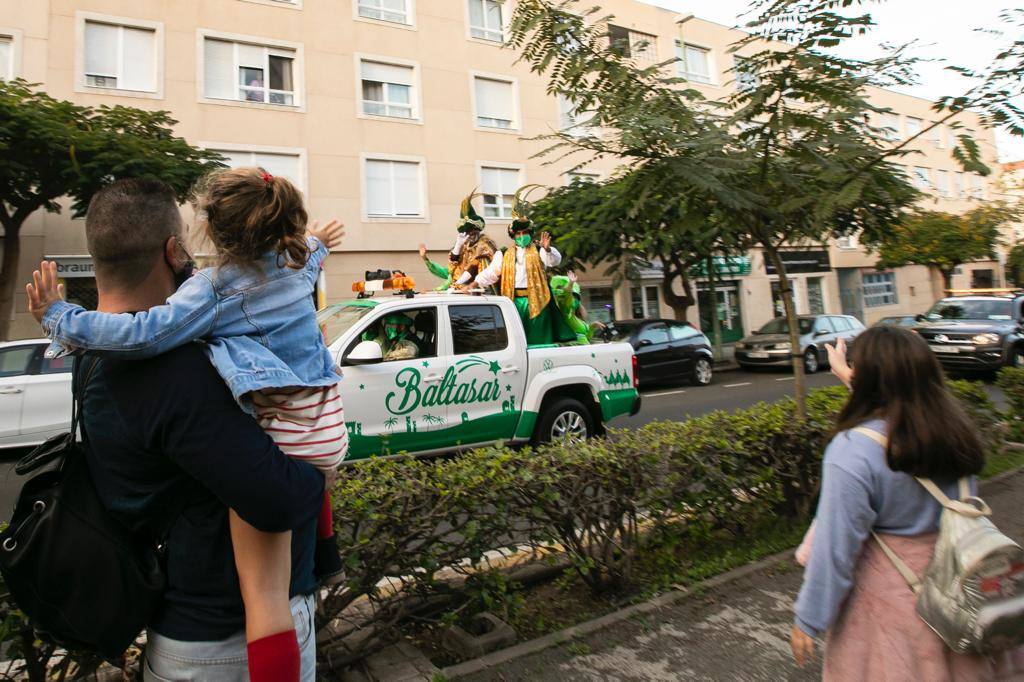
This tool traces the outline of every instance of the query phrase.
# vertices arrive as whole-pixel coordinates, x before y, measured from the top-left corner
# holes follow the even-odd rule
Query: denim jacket
[[[277,253],[266,254],[253,266],[228,266],[203,269],[187,280],[164,304],[139,313],[101,313],[62,301],[51,305],[43,318],[43,328],[53,341],[47,355],[63,354],[80,350],[102,355],[109,354],[124,358],[150,358],[192,341],[203,340],[208,357],[244,410],[253,411],[244,394],[270,388],[332,386],[340,379],[316,321],[312,293],[322,263],[328,252],[326,245],[310,237],[311,255],[302,270],[279,265]]]

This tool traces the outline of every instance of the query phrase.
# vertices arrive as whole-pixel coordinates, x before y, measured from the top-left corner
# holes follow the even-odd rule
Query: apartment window
[[[677,39],[676,44],[676,54],[678,62],[679,75],[691,81],[703,83],[711,83],[710,51],[704,48],[682,43]],[[739,76],[736,81],[739,83]]]
[[[500,0],[469,0],[470,35],[474,38],[501,43],[504,42],[504,35],[502,6]]]
[[[953,196],[956,198],[963,198],[965,195],[965,186],[964,173],[961,171],[955,171],[953,177]]]
[[[922,119],[908,116],[906,120],[906,124],[905,131],[908,138],[920,133],[922,129]]]
[[[950,193],[949,182],[949,173],[945,170],[935,170],[935,188],[941,197],[948,197]]]
[[[926,190],[932,188],[932,183],[930,175],[930,169],[923,167],[913,167],[912,172],[912,178],[915,185],[918,189]]]
[[[358,14],[362,17],[406,25],[411,25],[411,10],[410,5],[413,0],[358,0]]]
[[[976,174],[972,174],[971,179],[971,197],[977,199],[986,199],[986,191],[984,179],[981,175]]]
[[[839,237],[836,240],[836,246],[841,249],[848,250],[852,250],[858,248],[859,242],[857,235],[853,234]]]
[[[739,90],[745,91],[755,89],[760,86],[760,78],[753,70],[750,65],[748,60],[738,57],[734,57],[734,71],[736,86]]]
[[[881,273],[863,273],[862,278],[863,299],[865,307],[875,307],[893,305],[898,303],[895,276],[893,272],[883,272]]]
[[[886,139],[893,140],[900,138],[899,116],[896,114],[887,113],[882,115],[881,122],[882,133]]]
[[[215,144],[206,146],[225,157],[225,162],[230,168],[251,167],[259,167],[264,169],[272,175],[286,178],[301,190],[305,190],[303,166],[301,154],[267,151],[231,149],[218,149]]]
[[[933,145],[940,150],[946,147],[943,128],[945,127],[941,125],[935,125],[930,131],[929,135]]]
[[[609,324],[614,318],[614,291],[612,287],[582,287],[581,292],[581,302],[585,308],[589,321]]]
[[[371,218],[416,218],[424,216],[422,194],[421,163],[414,161],[403,161],[379,159],[366,159],[365,164],[366,214]]]
[[[520,185],[520,172],[514,169],[491,167],[481,167],[481,192],[483,196],[484,218],[511,218],[514,193]]]
[[[14,77],[14,41],[12,36],[0,35],[0,80],[12,80]]]
[[[157,39],[155,29],[86,20],[84,24],[83,59],[85,87],[145,92],[157,92]]]
[[[649,285],[647,286],[637,286],[631,287],[631,306],[632,314],[634,319],[656,318],[660,317],[660,297],[659,286],[655,285]]]
[[[634,59],[652,62],[657,60],[657,36],[636,31],[628,31],[628,37],[630,54]]]
[[[409,119],[416,118],[413,99],[413,90],[415,74],[413,67],[366,60],[360,61],[362,100],[362,111],[367,114],[380,116]]]
[[[562,131],[567,132],[573,135],[584,136],[588,134],[588,123],[594,114],[587,112],[579,112],[571,101],[563,95],[558,95],[560,118],[559,124]]]
[[[291,106],[298,105],[295,84],[296,50],[270,46],[211,38],[204,38],[204,95],[208,98]]]
[[[481,127],[503,129],[510,130],[516,128],[515,101],[515,84],[511,81],[475,76],[474,83],[477,125]]]

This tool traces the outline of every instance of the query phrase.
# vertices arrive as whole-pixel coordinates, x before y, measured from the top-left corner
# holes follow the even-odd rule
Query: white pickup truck
[[[543,442],[563,438],[585,438],[601,433],[605,423],[619,415],[636,413],[640,406],[633,349],[627,342],[527,348],[524,327],[511,300],[498,296],[439,294],[378,296],[329,305],[317,314],[328,345],[343,373],[340,387],[350,439],[350,460],[400,453],[428,454],[496,443]],[[379,335],[385,317],[399,312],[414,322],[406,337],[416,345],[416,358],[386,361],[379,343],[370,339]]]

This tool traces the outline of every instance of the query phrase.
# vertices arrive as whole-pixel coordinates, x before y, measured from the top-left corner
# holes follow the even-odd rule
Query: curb
[[[705,591],[719,587],[792,558],[795,549],[791,548],[689,586],[677,588],[642,603],[623,608],[603,616],[487,655],[445,668],[441,672],[448,679],[456,679],[483,671],[487,669],[564,643],[577,637],[595,632],[642,614],[646,614],[676,603],[690,596],[694,590]],[[979,491],[990,488],[1024,472],[1023,466],[1000,473],[990,478],[979,481]]]

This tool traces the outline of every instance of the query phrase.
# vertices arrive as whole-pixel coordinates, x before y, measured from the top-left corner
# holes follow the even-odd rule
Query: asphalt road
[[[758,402],[771,402],[793,394],[793,379],[791,371],[784,368],[767,368],[754,372],[738,370],[717,372],[710,386],[699,387],[685,383],[642,386],[643,402],[641,411],[633,417],[620,417],[610,424],[618,428],[635,428],[656,420],[681,420],[716,410],[733,410],[748,407]],[[5,451],[0,466],[0,521],[8,521],[23,480],[13,472],[14,463],[25,451]],[[807,377],[809,388],[837,385],[838,381],[826,370]],[[1002,405],[1002,395],[989,379],[986,383],[988,391],[998,405]]]

